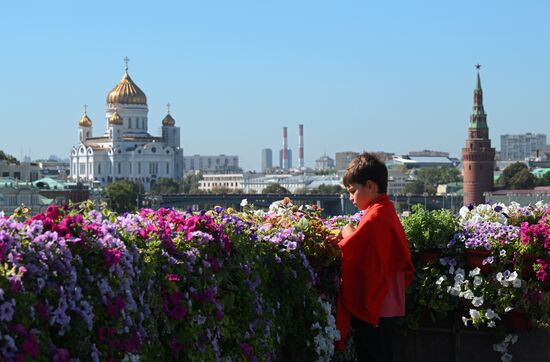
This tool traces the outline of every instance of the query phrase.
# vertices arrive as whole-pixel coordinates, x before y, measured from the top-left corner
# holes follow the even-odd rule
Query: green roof
[[[537,168],[533,170],[532,169],[531,173],[536,176],[538,177],[542,177],[543,176],[548,172],[550,172],[550,168]]]
[[[57,189],[61,190],[67,188],[68,183],[57,180],[50,177],[45,177],[40,179],[33,182],[33,185],[39,188]]]

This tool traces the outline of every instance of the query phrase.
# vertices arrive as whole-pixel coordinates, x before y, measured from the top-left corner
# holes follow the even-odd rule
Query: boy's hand
[[[355,231],[355,227],[353,225],[349,224],[347,224],[342,230],[342,235],[344,238],[349,236],[350,235]]]
[[[338,243],[342,238],[342,234],[341,230],[337,229],[333,229],[335,230],[331,230],[331,233],[326,239],[329,244],[334,247],[338,247]]]

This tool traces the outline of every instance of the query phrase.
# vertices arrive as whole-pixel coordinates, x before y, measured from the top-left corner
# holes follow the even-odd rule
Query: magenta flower
[[[122,255],[120,251],[116,249],[105,249],[103,250],[104,260],[105,262],[109,268],[114,265],[117,264],[120,260]]]
[[[120,296],[115,297],[117,298],[112,299],[108,305],[107,306],[107,313],[112,316],[118,316],[122,310],[125,306],[125,302],[123,298]]]
[[[22,345],[22,349],[30,356],[34,358],[38,357],[39,352],[39,348],[35,337],[33,334],[28,334],[24,341]]]
[[[181,280],[179,275],[175,274],[168,274],[167,276],[167,280],[171,282],[177,282]]]
[[[69,351],[63,348],[59,348],[61,349],[57,349],[52,359],[53,361],[54,362],[70,362],[71,360],[70,356]]]

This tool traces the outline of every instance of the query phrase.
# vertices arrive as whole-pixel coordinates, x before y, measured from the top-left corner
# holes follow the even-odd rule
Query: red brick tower
[[[468,138],[466,141],[466,147],[462,149],[462,156],[464,168],[464,205],[475,204],[480,204],[485,202],[483,193],[492,190],[494,186],[494,171],[495,149],[491,147],[491,142],[489,138],[489,131],[486,120],[487,115],[484,110],[483,103],[483,92],[481,86],[479,70],[481,65],[477,64],[477,83],[474,92],[474,104],[470,119],[468,131]]]

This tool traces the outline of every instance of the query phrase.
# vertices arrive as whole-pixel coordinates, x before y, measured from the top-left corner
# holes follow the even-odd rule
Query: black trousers
[[[393,362],[393,337],[395,324],[399,317],[380,318],[379,325],[374,326],[353,316],[352,315],[351,325],[353,329],[353,338],[358,362]]]

